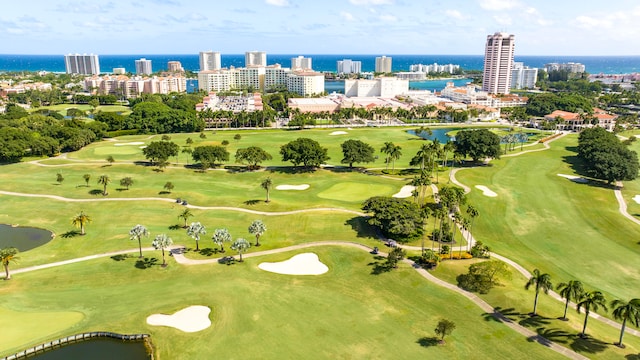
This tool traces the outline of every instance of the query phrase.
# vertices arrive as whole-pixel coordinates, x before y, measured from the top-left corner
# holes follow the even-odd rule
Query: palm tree
[[[225,252],[224,247],[224,243],[226,242],[230,242],[232,239],[232,237],[228,230],[224,228],[220,229],[215,229],[214,234],[212,237],[213,242],[217,245],[220,246],[220,252]]]
[[[246,239],[242,238],[237,238],[231,246],[231,249],[237,251],[240,257],[240,262],[244,261],[243,260],[242,257],[242,253],[246,251],[251,245]]]
[[[583,306],[585,309],[585,317],[582,331],[580,335],[581,337],[585,337],[585,332],[590,311],[592,308],[595,312],[600,305],[606,312],[607,309],[606,304],[606,300],[604,296],[600,291],[595,290],[584,294],[580,301],[577,304],[577,310],[580,314],[580,310]]]
[[[623,342],[622,343],[627,320],[633,325],[637,327],[640,322],[640,299],[636,298],[637,299],[633,299],[626,303],[623,301],[617,299],[611,302],[611,306],[613,309],[612,313],[615,319],[623,321],[620,334],[619,341],[616,345],[620,347],[624,347]]]
[[[206,228],[199,222],[194,222],[192,223],[191,223],[187,230],[187,235],[193,238],[196,242],[196,251],[199,251],[199,244],[200,236],[206,234]]]
[[[260,246],[259,239],[267,230],[267,228],[265,224],[260,220],[254,220],[248,228],[249,232],[256,237],[256,242],[255,246],[258,247]]]
[[[391,161],[390,160],[390,154],[393,150],[395,147],[395,145],[391,142],[385,142],[383,147],[381,148],[380,152],[387,155],[385,162],[386,162],[386,171],[388,171],[388,166]]]
[[[394,146],[389,154],[389,158],[391,159],[392,163],[392,174],[394,173],[395,169],[395,160],[399,159],[402,155],[401,148],[402,150],[401,146],[395,146],[394,144]]]
[[[107,194],[107,186],[111,181],[110,177],[107,175],[101,175],[98,180],[98,184],[103,185],[103,196],[106,196]]]
[[[271,189],[273,185],[272,181],[270,177],[268,177],[262,181],[260,186],[266,191],[266,200],[265,202],[269,203],[270,201],[269,197],[270,189]]]
[[[139,244],[139,248],[140,252],[139,254],[139,258],[143,258],[142,250],[141,245],[141,239],[143,236],[147,237],[149,236],[149,232],[147,228],[144,226],[139,224],[135,226],[129,231],[130,239],[131,240],[137,240]]]
[[[184,224],[183,228],[187,228],[187,221],[189,218],[194,216],[190,209],[186,208],[178,216],[179,219],[183,219],[184,220]]]
[[[155,238],[152,244],[153,247],[157,250],[161,250],[162,252],[162,258],[163,260],[162,267],[166,267],[167,266],[165,256],[165,249],[166,249],[173,244],[173,242],[171,238],[165,234],[160,234],[155,237]]]
[[[471,236],[475,218],[479,215],[479,213],[477,209],[471,205],[468,205],[466,212],[470,217],[471,219],[469,227],[469,233]],[[468,242],[468,248],[470,251],[471,242]]]
[[[80,213],[75,216],[72,220],[72,225],[79,227],[81,231],[81,235],[85,235],[85,226],[86,224],[91,222],[92,221],[90,217],[82,211]]]
[[[0,249],[0,262],[3,266],[5,270],[5,280],[10,280],[11,276],[9,270],[9,266],[11,262],[15,262],[18,258],[17,256],[18,252],[19,252],[17,248],[13,247],[8,248]]]
[[[92,175],[88,174],[89,173],[83,175],[83,179],[84,179],[86,183],[86,187],[89,187],[89,183],[91,176]]]
[[[570,301],[577,301],[581,298],[584,293],[584,290],[581,282],[577,280],[572,280],[567,283],[561,283],[557,285],[556,290],[559,290],[559,294],[566,300],[564,312],[562,319],[567,321],[567,311]]]
[[[532,316],[536,315],[539,292],[541,290],[543,290],[545,294],[548,294],[548,290],[552,288],[552,284],[550,279],[550,275],[546,273],[542,274],[537,268],[533,272],[532,276],[525,285],[525,289],[527,290],[533,285],[535,285],[535,295],[534,306]]]

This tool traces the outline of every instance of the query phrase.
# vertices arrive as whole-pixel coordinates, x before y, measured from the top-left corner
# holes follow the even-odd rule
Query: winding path
[[[561,346],[553,342],[509,319],[502,314],[498,312],[490,305],[476,295],[466,291],[454,285],[437,278],[411,260],[403,259],[402,261],[412,267],[416,272],[429,281],[439,286],[446,288],[459,294],[470,300],[484,311],[515,331],[525,336],[530,340],[535,341],[569,358],[582,360],[587,358],[567,348]],[[294,245],[287,247],[244,254],[242,258],[248,258],[291,251],[295,250],[321,246],[346,246],[356,248],[364,251],[371,252],[371,248],[358,243],[346,241],[337,241],[333,241],[313,242]],[[126,250],[94,255],[53,263],[14,270],[11,274],[17,274],[96,259],[101,258],[132,253],[138,253],[140,249],[130,249]],[[188,266],[219,263],[221,258],[198,260],[186,258],[183,254],[184,246],[174,246],[170,248],[170,253],[177,263]],[[152,251],[154,248],[143,248],[143,251]],[[388,255],[383,252],[379,252],[380,255]]]

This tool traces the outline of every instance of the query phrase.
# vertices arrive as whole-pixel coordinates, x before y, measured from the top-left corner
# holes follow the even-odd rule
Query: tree
[[[272,159],[272,156],[263,149],[259,147],[255,146],[251,146],[247,148],[237,149],[235,156],[235,161],[238,163],[244,164],[245,162],[249,164],[248,169],[258,169],[260,163]]]
[[[435,331],[436,335],[441,336],[440,342],[444,344],[444,338],[446,335],[450,335],[452,332],[456,327],[455,323],[449,320],[445,319],[441,319],[438,323],[434,331]]]
[[[621,180],[627,181],[634,180],[638,175],[639,166],[637,153],[631,150],[618,140],[616,136],[602,128],[596,127],[583,130],[580,135],[578,142],[578,157],[583,160],[588,174],[595,178],[605,180],[610,184]]]
[[[108,194],[107,191],[107,185],[112,182],[111,181],[110,177],[107,175],[101,175],[98,180],[98,184],[103,185],[103,196],[105,196]]]
[[[178,216],[179,219],[183,219],[184,220],[184,224],[183,228],[187,228],[187,221],[189,218],[194,216],[190,209],[187,208],[183,210]]]
[[[194,222],[190,224],[190,225],[187,229],[187,235],[194,239],[196,242],[196,251],[199,251],[199,244],[200,236],[206,234],[206,228],[199,222]]]
[[[281,146],[280,153],[282,156],[282,161],[290,161],[295,167],[301,164],[305,167],[318,167],[325,162],[330,159],[327,148],[322,148],[317,141],[307,138],[299,138]]]
[[[349,164],[349,167],[352,168],[354,163],[369,163],[374,161],[374,148],[370,145],[364,142],[357,140],[350,139],[341,144],[342,149],[344,158],[340,162],[344,164]]]
[[[125,187],[128,191],[131,184],[132,186],[134,182],[132,178],[130,177],[125,177],[120,180],[120,185]]]
[[[215,166],[217,161],[219,163],[225,162],[229,160],[229,153],[225,147],[217,145],[208,145],[206,146],[199,146],[194,148],[192,155],[194,161],[199,162],[202,164],[207,164]]]
[[[171,157],[178,155],[179,147],[176,143],[169,141],[156,141],[148,144],[146,148],[142,149],[143,153],[148,160],[153,164],[155,164],[163,161],[166,162]]]
[[[485,261],[473,264],[470,266],[467,274],[462,274],[457,277],[458,286],[468,291],[476,291],[480,293],[488,293],[490,289],[499,284],[499,279],[511,279],[511,272],[506,263],[498,260],[492,260],[490,261]]]
[[[584,307],[585,311],[585,317],[582,331],[580,335],[582,337],[586,337],[586,330],[589,314],[592,308],[595,312],[600,306],[606,311],[607,309],[606,304],[606,300],[604,296],[600,291],[595,290],[590,292],[585,293],[577,304],[577,310],[580,314],[580,309]]]
[[[129,231],[130,239],[131,240],[137,240],[139,244],[139,258],[143,258],[141,243],[141,239],[144,235],[144,237],[148,237],[150,233],[146,227],[142,225],[139,224],[135,226]]]
[[[383,147],[380,150],[380,152],[387,155],[386,160],[385,158],[386,167],[386,171],[388,171],[388,168],[390,161],[391,163],[390,154],[393,150],[395,148],[395,144],[394,144],[391,142],[385,142]]]
[[[577,280],[571,280],[565,284],[564,282],[557,285],[556,290],[559,290],[559,294],[565,299],[566,299],[564,313],[562,319],[567,321],[567,311],[570,301],[579,301],[582,296],[583,296],[584,292],[583,286],[581,282]]]
[[[163,187],[166,191],[171,192],[174,188],[175,187],[173,183],[169,181],[170,182],[166,182]]]
[[[256,238],[256,242],[255,246],[258,247],[260,246],[259,239],[267,230],[267,228],[265,224],[260,220],[254,220],[248,228],[249,233],[255,236]]]
[[[7,247],[9,248],[0,249],[0,262],[3,266],[5,271],[5,280],[10,280],[11,276],[9,270],[9,265],[17,260],[18,249],[14,247]]]
[[[368,224],[379,227],[386,236],[392,238],[399,238],[403,239],[417,235],[422,228],[422,213],[419,206],[412,202],[397,198],[380,196],[370,198],[363,203],[362,210],[373,214],[368,220]]]
[[[82,211],[80,213],[75,216],[72,220],[72,225],[73,225],[80,228],[81,234],[81,235],[85,235],[85,226],[86,224],[91,222],[92,221],[90,217]]]
[[[242,238],[237,238],[233,243],[231,246],[231,249],[237,251],[240,257],[240,262],[242,262],[243,261],[242,256],[243,252],[247,251],[250,247],[251,245],[246,239]]]
[[[239,134],[235,134],[234,136],[234,140],[239,141],[241,139],[241,135]]]
[[[213,242],[217,245],[220,246],[220,250],[221,252],[225,252],[224,247],[224,243],[226,242],[230,242],[232,239],[232,237],[228,230],[224,228],[220,228],[222,229],[216,229],[212,237]]]
[[[613,310],[612,314],[616,320],[622,320],[623,322],[621,328],[620,336],[617,345],[620,347],[624,347],[623,342],[623,337],[627,321],[628,321],[633,325],[638,326],[640,322],[640,299],[636,298],[631,300],[627,302],[617,299],[611,302],[611,307]]]
[[[535,269],[532,274],[532,276],[525,285],[525,289],[528,290],[531,286],[535,286],[535,293],[534,306],[532,314],[533,316],[537,315],[537,308],[539,292],[541,289],[547,295],[550,288],[551,290],[552,286],[550,275],[546,273],[542,274],[538,269]]]
[[[110,164],[108,165],[112,165],[115,161],[114,157],[110,155],[108,157],[107,155],[106,161]]]
[[[466,210],[467,215],[469,215],[471,219],[470,226],[468,232],[470,236],[472,234],[473,226],[475,218],[479,216],[479,212],[476,208],[469,204]],[[470,245],[471,241],[468,241],[469,246]]]
[[[83,175],[83,178],[86,184],[86,187],[89,187],[89,183],[91,176],[92,175],[88,174],[89,173]]]
[[[403,259],[404,259],[406,255],[406,251],[400,247],[394,247],[389,253],[386,260],[388,266],[392,268],[397,268],[397,263]]]
[[[169,248],[173,243],[172,239],[168,236],[165,234],[160,234],[158,235],[157,235],[152,243],[152,246],[157,250],[161,250],[162,252],[162,258],[163,260],[162,267],[166,267],[167,265],[165,257],[165,249]]]
[[[485,158],[499,158],[501,150],[500,145],[500,139],[497,135],[486,129],[477,129],[475,130],[465,130],[459,131],[456,135],[456,151],[466,157],[469,156],[476,162]]]
[[[266,191],[266,198],[265,202],[268,203],[270,202],[269,194],[273,184],[271,179],[272,178],[268,177],[263,180],[262,181],[260,186]]]

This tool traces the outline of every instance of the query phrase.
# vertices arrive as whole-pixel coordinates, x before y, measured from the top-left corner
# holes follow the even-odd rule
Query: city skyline
[[[331,0],[320,2],[296,0],[249,0],[241,3],[229,2],[189,2],[185,0],[142,0],[134,3],[117,0],[97,3],[86,0],[65,1],[34,0],[5,4],[0,19],[0,37],[3,41],[2,54],[63,54],[72,53],[115,54],[195,54],[210,49],[228,54],[238,54],[255,49],[274,54],[448,54],[452,55],[483,54],[486,35],[501,31],[517,35],[518,41],[515,51],[517,55],[640,55],[637,47],[630,46],[640,27],[633,19],[640,17],[640,4],[633,0],[622,0],[609,3],[569,1],[562,2],[543,0],[532,3],[519,0],[462,0],[457,2],[394,0]]]

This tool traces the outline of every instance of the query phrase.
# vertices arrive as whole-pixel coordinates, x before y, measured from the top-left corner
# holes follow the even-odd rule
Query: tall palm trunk
[[[139,249],[139,258],[143,258],[143,256],[141,246],[141,240],[139,236],[138,235]]]
[[[585,309],[585,317],[583,325],[583,327],[582,331],[581,336],[584,337],[586,333],[586,329],[588,321],[589,315],[589,306],[587,305]]]
[[[537,307],[539,294],[539,290],[538,285],[536,285],[536,289],[534,301],[533,315],[537,315]]]
[[[11,278],[9,270],[9,268],[8,264],[4,264],[3,267],[4,265],[5,273],[5,280],[10,280]]]
[[[622,347],[623,345],[623,343],[622,343],[625,330],[626,324],[626,320],[627,322],[626,316],[623,320],[622,327],[621,325],[621,330],[619,339],[618,346]]]
[[[562,319],[567,319],[567,314],[568,306],[570,301],[570,297],[568,295],[566,301],[565,305],[563,317]]]

